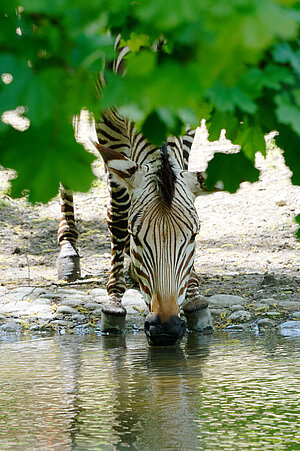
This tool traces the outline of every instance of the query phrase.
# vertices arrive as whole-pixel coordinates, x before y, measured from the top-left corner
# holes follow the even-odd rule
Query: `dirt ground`
[[[256,166],[261,172],[259,181],[253,184],[243,183],[237,193],[218,192],[200,197],[195,201],[202,225],[197,241],[197,252],[195,266],[201,278],[202,293],[208,296],[219,293],[240,295],[255,300],[272,297],[276,299],[297,300],[300,296],[300,242],[295,239],[296,225],[294,221],[295,215],[300,213],[300,188],[292,185],[290,179],[291,173],[284,163],[282,152],[271,143],[267,158],[257,153]],[[59,219],[59,203],[57,198],[45,205],[30,205],[25,198],[16,200],[9,198],[9,181],[14,172],[3,169],[0,172],[0,284],[12,288],[23,285],[51,286],[56,283],[56,271],[55,264],[59,250],[57,245],[56,236]],[[89,193],[75,193],[76,218],[80,235],[78,244],[85,287],[98,285],[105,286],[109,270],[110,242],[105,220],[107,196],[103,164],[98,160],[94,167],[98,177]],[[198,169],[204,169],[207,161],[216,149],[228,151],[233,147],[224,139],[217,143],[208,143],[205,131],[202,126],[202,132],[197,135],[192,155],[193,160]]]

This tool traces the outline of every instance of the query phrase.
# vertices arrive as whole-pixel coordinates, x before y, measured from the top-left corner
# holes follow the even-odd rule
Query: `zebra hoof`
[[[56,264],[57,268],[58,280],[73,281],[77,280],[81,277],[80,264],[80,257],[77,255],[70,255],[68,256],[61,256],[57,258],[57,262]]]
[[[108,333],[124,333],[125,329],[126,309],[120,305],[112,304],[112,303],[107,305],[102,308],[101,321],[101,331]]]
[[[187,322],[187,327],[189,331],[194,331],[206,333],[212,333],[213,331],[213,327],[211,315],[210,311],[208,307],[207,307],[200,310],[190,311],[189,312],[185,311],[184,312]]]

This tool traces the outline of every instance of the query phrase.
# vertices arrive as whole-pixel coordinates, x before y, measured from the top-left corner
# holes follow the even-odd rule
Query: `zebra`
[[[120,115],[114,108],[103,111],[101,119],[96,123],[97,142],[92,142],[103,158],[107,172],[107,181],[110,199],[107,211],[107,222],[111,240],[111,268],[107,288],[109,301],[102,309],[102,331],[124,331],[126,311],[121,301],[126,289],[124,273],[124,257],[126,252],[131,257],[131,273],[138,282],[150,313],[145,319],[144,328],[149,345],[174,345],[182,340],[187,327],[191,330],[212,331],[212,324],[207,301],[199,292],[199,279],[194,269],[195,247],[195,239],[200,227],[198,215],[194,204],[195,198],[205,190],[205,178],[202,172],[188,172],[188,160],[195,133],[192,129],[182,137],[169,137],[163,145],[158,147],[148,142],[132,121]],[[61,249],[58,261],[58,278],[73,279],[80,277],[79,256],[76,247],[78,235],[74,218],[73,196],[71,190],[61,187],[61,219],[58,234],[58,239]],[[180,317],[180,309],[185,314],[186,321]]]

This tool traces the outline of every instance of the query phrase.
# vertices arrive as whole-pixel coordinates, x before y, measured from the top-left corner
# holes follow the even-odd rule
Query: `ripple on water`
[[[144,334],[137,333],[126,337],[68,336],[29,340],[21,337],[19,341],[0,343],[0,449],[43,449],[47,450],[92,449],[206,450],[225,449],[296,449],[300,441],[299,420],[300,354],[299,339],[285,339],[276,335],[260,337],[238,335],[239,340],[226,334],[204,337],[193,334],[186,337],[180,348],[148,348]]]

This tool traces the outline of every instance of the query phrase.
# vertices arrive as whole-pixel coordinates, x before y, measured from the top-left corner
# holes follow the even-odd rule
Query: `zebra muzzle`
[[[162,322],[161,318],[158,315],[150,313],[146,318],[144,326],[145,333],[149,344],[153,346],[169,346],[176,345],[180,343],[185,333],[186,329],[186,322],[178,316],[174,315],[169,317],[168,321]]]

